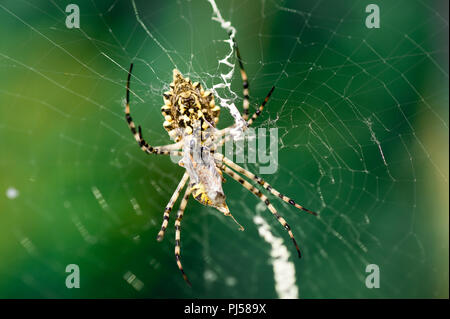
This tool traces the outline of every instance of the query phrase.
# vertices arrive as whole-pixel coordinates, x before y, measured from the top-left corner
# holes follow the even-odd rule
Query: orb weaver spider
[[[240,230],[244,229],[233,217],[225,201],[225,195],[222,188],[223,177],[222,173],[227,174],[260,199],[288,233],[294,244],[300,259],[301,253],[290,227],[284,218],[280,216],[269,200],[260,190],[245,179],[241,175],[251,180],[282,200],[297,208],[313,215],[318,214],[298,204],[290,198],[280,193],[260,177],[248,171],[223,155],[214,151],[225,142],[225,137],[233,126],[218,131],[215,127],[219,120],[220,107],[215,105],[214,96],[211,91],[203,89],[199,82],[193,82],[188,78],[184,78],[177,69],[173,69],[173,80],[170,84],[170,90],[163,94],[164,105],[160,108],[165,120],[163,125],[170,137],[176,143],[162,146],[150,146],[143,137],[140,125],[136,131],[136,126],[130,115],[130,82],[133,64],[131,64],[128,74],[126,86],[126,99],[125,114],[128,125],[134,137],[142,150],[148,154],[173,155],[183,156],[178,165],[187,169],[164,210],[162,226],[157,236],[157,241],[162,241],[169,221],[170,213],[182,190],[189,180],[188,184],[181,201],[175,222],[175,255],[177,265],[186,283],[191,286],[190,282],[182,267],[180,250],[181,221],[190,195],[201,204],[214,207],[226,216],[230,216],[239,226]],[[243,85],[243,113],[242,117],[246,122],[245,130],[258,118],[269,99],[275,87],[271,89],[260,106],[249,120],[249,84],[237,44],[233,39]]]

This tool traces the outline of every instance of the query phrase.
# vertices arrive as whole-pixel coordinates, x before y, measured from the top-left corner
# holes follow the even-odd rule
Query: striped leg
[[[222,155],[217,153],[218,155],[215,157],[221,156],[221,161],[234,170],[258,183],[271,193],[276,196],[283,200],[284,202],[288,203],[293,206],[315,216],[318,214],[298,204],[292,199],[282,194],[275,189],[272,188],[272,186],[260,177],[246,170],[237,164]]]
[[[132,72],[133,64],[131,64],[128,74],[126,88],[126,103],[125,114],[128,125],[132,133],[139,145],[141,149],[145,152],[149,154],[158,154],[167,155],[172,154],[177,155],[181,155],[181,153],[177,151],[173,151],[168,147],[152,147],[143,139],[141,127],[139,126],[137,132],[136,126],[130,114],[130,81]]]
[[[175,252],[176,262],[178,267],[181,272],[184,279],[189,286],[191,286],[191,284],[186,275],[183,269],[181,262],[180,248],[181,228],[181,221],[183,217],[184,211],[186,207],[191,191],[190,187],[188,186],[185,192],[178,211],[177,213],[177,217],[175,223],[175,241],[176,243],[175,248]]]
[[[249,115],[249,84],[247,75],[245,71],[240,53],[237,43],[233,37],[233,40],[236,51],[236,53],[240,69],[241,76],[243,83],[243,94],[244,98],[243,103],[243,107],[244,111],[243,118],[246,122],[248,120],[248,127],[255,121],[264,108],[265,105],[269,99],[275,87],[272,87],[265,99],[257,111],[253,114],[252,118],[248,119]]]
[[[246,122],[248,120],[249,112],[249,87],[248,78],[244,68],[239,49],[237,45],[237,43],[233,37],[234,46],[236,50],[236,53],[240,69],[241,76],[243,83],[243,94],[244,98],[243,103],[243,109],[244,111],[243,118]]]
[[[258,118],[264,108],[270,97],[275,88],[274,86],[273,86],[265,98],[263,102],[259,107],[248,121],[248,126],[251,126],[254,121]]]
[[[167,229],[170,213],[181,191],[185,185],[189,177],[188,173],[184,173],[184,174],[176,189],[168,203],[165,209],[163,217],[163,222],[160,230],[157,236],[157,241],[162,241],[164,237],[165,231]]]
[[[276,210],[269,201],[265,195],[260,192],[260,191],[229,168],[224,165],[221,168],[224,172],[237,181],[256,196],[262,201],[263,201],[268,208],[271,212],[277,219],[284,228],[288,231],[289,235],[293,242],[295,246],[298,253],[298,257],[301,258],[301,253],[290,227],[284,218],[280,216]]]

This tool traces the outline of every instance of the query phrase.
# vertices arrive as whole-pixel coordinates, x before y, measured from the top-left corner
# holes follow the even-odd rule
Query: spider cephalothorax
[[[215,127],[219,119],[220,107],[215,105],[214,97],[210,90],[204,90],[199,82],[192,83],[189,78],[184,78],[178,70],[174,68],[173,73],[173,80],[170,86],[170,90],[163,94],[164,104],[161,109],[163,115],[165,120],[163,124],[169,135],[175,142],[179,142],[185,134],[189,135],[193,133],[195,122],[200,121],[202,130],[207,130],[211,127]]]
[[[184,78],[178,70],[173,70],[173,81],[170,85],[170,90],[163,94],[165,104],[161,109],[165,120],[163,125],[175,144],[153,147],[144,140],[140,126],[137,128],[130,115],[130,81],[133,64],[131,64],[128,76],[127,83],[125,115],[130,129],[141,149],[148,154],[176,155],[182,157],[178,164],[186,170],[164,211],[163,222],[157,237],[159,241],[163,239],[168,224],[170,213],[183,188],[188,185],[181,201],[175,223],[175,255],[178,267],[187,283],[190,284],[181,264],[180,246],[181,222],[190,194],[198,201],[204,205],[211,206],[234,219],[225,202],[225,195],[222,188],[223,177],[221,173],[225,173],[260,199],[288,233],[293,242],[300,258],[300,250],[289,225],[258,187],[262,188],[287,203],[311,214],[317,214],[299,205],[290,198],[280,193],[260,177],[245,169],[223,155],[216,152],[217,146],[223,145],[227,139],[227,135],[234,126],[219,130],[215,127],[219,119],[220,109],[214,102],[214,97],[211,91],[203,90],[198,82],[192,83],[188,78]],[[249,101],[248,81],[238,49],[235,44],[236,53],[241,71],[244,97],[243,103],[244,113],[242,117],[248,127],[258,118],[274,89],[274,86],[251,118],[248,117]],[[253,181],[257,186],[253,185],[243,177]]]

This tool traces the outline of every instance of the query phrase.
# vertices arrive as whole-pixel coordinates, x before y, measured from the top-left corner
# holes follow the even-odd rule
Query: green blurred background
[[[221,83],[220,74],[231,70],[218,61],[230,53],[226,33],[215,20],[208,1],[135,1],[138,18],[131,1],[2,1],[0,5],[0,279],[0,298],[187,298],[277,298],[269,245],[260,237],[252,216],[260,214],[271,226],[271,233],[283,239],[294,263],[300,298],[448,298],[448,219],[448,1],[375,1],[381,12],[381,29],[368,29],[364,25],[366,1],[216,1],[221,14],[237,31],[237,38],[250,81],[253,110],[273,84],[278,88],[255,127],[279,128],[279,171],[265,177],[273,186],[321,214],[318,218],[303,214],[275,199],[271,200],[289,222],[305,256],[297,261],[290,239],[269,212],[257,210],[257,199],[230,179],[224,187],[232,213],[247,229],[240,233],[229,219],[191,199],[181,228],[183,264],[194,288],[185,285],[173,257],[174,231],[171,225],[162,244],[155,241],[164,208],[184,171],[165,157],[149,156],[140,151],[129,132],[123,114],[126,75],[130,62],[135,62],[132,105],[135,121],[143,126],[145,137],[155,145],[169,143],[159,110],[174,67],[208,87]],[[65,8],[70,2],[80,5],[81,29],[67,29]],[[379,264],[381,275],[380,289],[365,288],[366,264]],[[230,90],[219,90],[221,95],[242,106],[241,80],[235,71]],[[66,289],[67,264],[78,264],[81,272],[81,289]],[[223,109],[220,127],[233,123],[230,115]],[[249,164],[245,166],[257,173],[258,165]],[[136,275],[134,286],[125,279]]]

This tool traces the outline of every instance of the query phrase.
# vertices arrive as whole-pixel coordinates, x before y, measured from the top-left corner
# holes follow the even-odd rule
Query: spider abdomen
[[[184,78],[178,70],[173,69],[173,81],[170,85],[170,90],[163,94],[164,104],[161,109],[163,115],[165,120],[163,125],[169,135],[175,142],[179,142],[184,136],[192,134],[199,121],[202,130],[206,130],[211,127],[215,127],[219,119],[220,111],[220,107],[215,105],[214,96],[209,90],[203,90],[200,83],[196,82],[192,83],[189,78]]]

